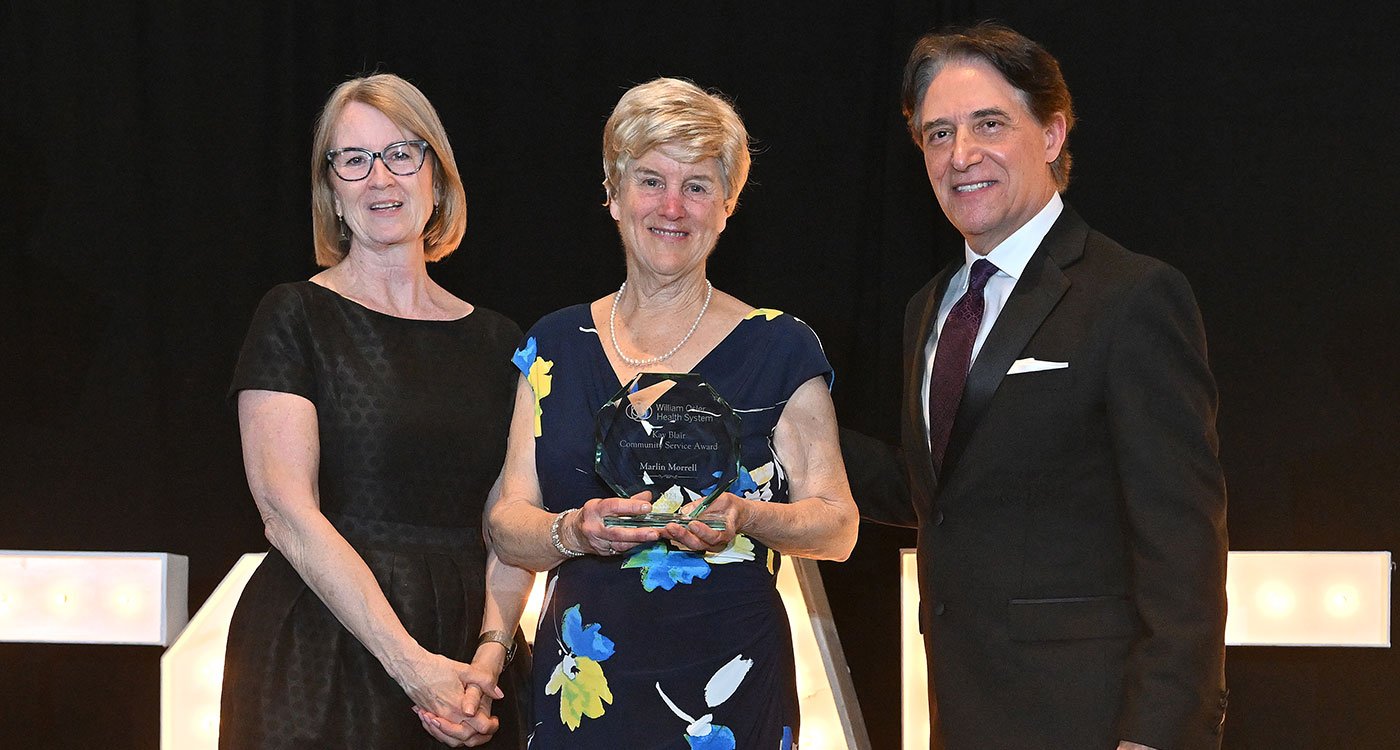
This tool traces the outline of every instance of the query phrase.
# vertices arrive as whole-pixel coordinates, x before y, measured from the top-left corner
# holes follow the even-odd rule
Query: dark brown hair
[[[1062,113],[1066,122],[1066,142],[1056,160],[1049,165],[1057,186],[1061,191],[1068,185],[1071,165],[1068,136],[1075,122],[1070,94],[1057,60],[1038,44],[1006,26],[993,22],[983,22],[971,27],[929,32],[915,43],[905,67],[901,95],[903,112],[915,143],[922,148],[922,123],[918,121],[924,96],[930,84],[948,62],[981,60],[995,68],[1020,95],[1023,103],[1041,125],[1046,125],[1056,112]]]

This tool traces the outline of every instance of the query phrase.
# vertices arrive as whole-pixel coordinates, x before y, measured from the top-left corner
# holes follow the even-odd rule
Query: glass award
[[[622,498],[650,490],[654,509],[648,514],[607,517],[605,525],[635,528],[657,528],[673,522],[683,525],[695,519],[715,529],[725,529],[723,517],[701,515],[706,507],[738,478],[740,418],[699,374],[639,373],[599,410],[596,419],[595,472]],[[678,513],[681,506],[699,501],[693,513]]]

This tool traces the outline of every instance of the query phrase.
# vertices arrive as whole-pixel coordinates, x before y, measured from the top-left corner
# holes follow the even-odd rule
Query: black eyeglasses
[[[325,155],[336,175],[344,181],[358,181],[367,178],[372,170],[375,157],[380,159],[391,174],[399,176],[410,176],[420,171],[423,165],[430,146],[425,140],[405,140],[387,145],[380,152],[372,152],[366,149],[353,147],[328,150]]]

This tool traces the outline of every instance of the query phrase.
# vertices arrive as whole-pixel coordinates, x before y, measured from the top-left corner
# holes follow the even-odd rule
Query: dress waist
[[[484,545],[480,526],[458,527],[447,527],[420,525],[340,514],[327,513],[326,517],[343,537],[356,549],[367,549],[414,554],[440,554],[456,556],[481,554]]]

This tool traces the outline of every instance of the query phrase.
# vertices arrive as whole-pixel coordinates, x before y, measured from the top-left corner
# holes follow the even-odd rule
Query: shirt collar
[[[1063,201],[1057,191],[1041,210],[985,256],[978,255],[965,243],[964,249],[965,261],[964,268],[970,268],[975,260],[984,257],[996,266],[999,271],[1018,280],[1031,257],[1063,210]]]

